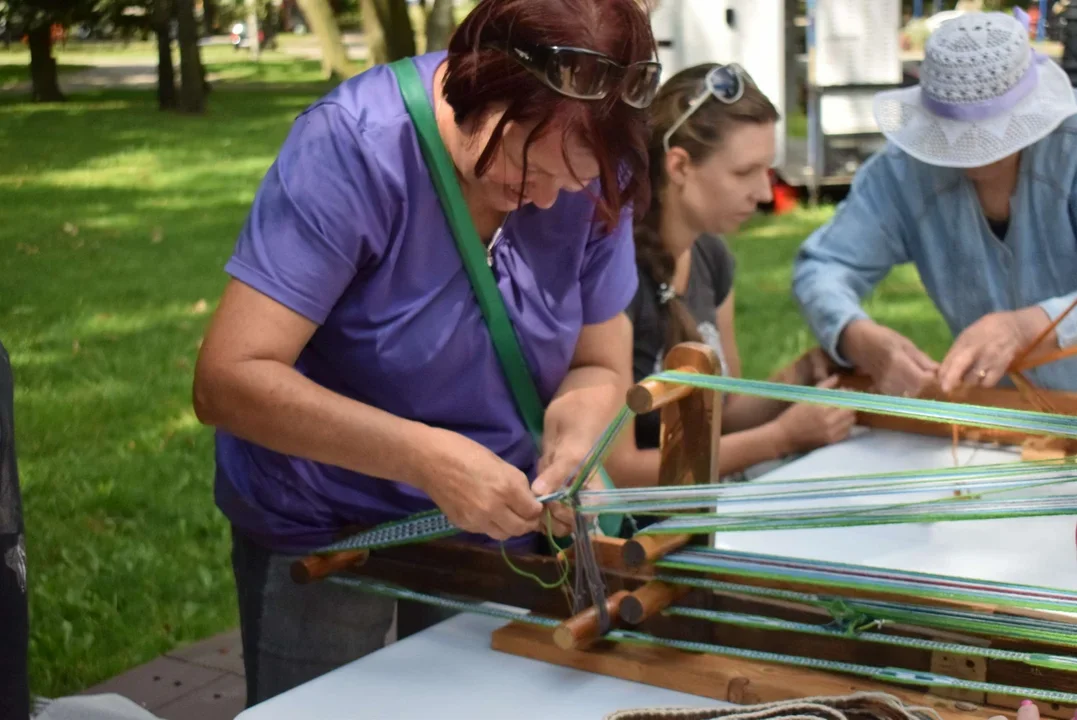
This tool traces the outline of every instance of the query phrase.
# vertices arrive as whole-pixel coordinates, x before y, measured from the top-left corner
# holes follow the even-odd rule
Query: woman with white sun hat
[[[1017,352],[1041,333],[1077,299],[1077,100],[1066,74],[1055,62],[1031,49],[1028,39],[1028,15],[1018,9],[1013,16],[1000,13],[968,13],[947,22],[928,38],[918,86],[879,93],[874,100],[875,119],[889,142],[858,171],[851,189],[831,220],[805,240],[794,263],[793,292],[817,338],[837,363],[871,374],[880,392],[913,396],[936,381],[946,393],[962,385],[993,386],[1001,380]],[[928,356],[903,335],[870,319],[860,303],[894,266],[913,262],[928,293],[956,339],[941,363]],[[1077,390],[1077,358],[1047,364],[1029,373],[1029,379],[1045,388]],[[1044,339],[1043,350],[1077,344],[1077,314],[1074,310]]]

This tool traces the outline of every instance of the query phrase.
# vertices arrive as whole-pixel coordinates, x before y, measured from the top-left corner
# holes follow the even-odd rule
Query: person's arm
[[[910,182],[908,160],[887,150],[876,155],[858,171],[847,199],[839,205],[832,220],[812,234],[799,250],[794,267],[793,292],[804,316],[826,353],[839,365],[853,368],[872,377],[878,391],[885,394],[916,395],[935,380],[939,364],[901,334],[870,319],[861,307],[861,301],[895,265],[906,263],[910,258],[905,244],[914,236],[914,208],[909,208],[899,189]]]
[[[460,435],[401,418],[330,391],[306,378],[293,367],[301,351],[359,272],[377,262],[390,239],[392,199],[368,142],[355,135],[354,120],[337,107],[328,104],[301,116],[260,188],[227,269],[232,276],[203,341],[195,372],[192,400],[199,420],[272,450],[411,485],[425,491],[460,529],[505,538],[538,529],[542,508],[528,488],[526,476],[483,447]]]
[[[543,452],[539,467],[540,474],[534,484],[536,495],[555,489],[575,470],[607,428],[625,402],[625,390],[632,380],[630,364],[626,360],[631,354],[631,326],[624,314],[619,314],[604,322],[584,327],[576,347],[571,368],[545,412]]]
[[[594,232],[587,242],[579,272],[583,325],[575,347],[569,370],[546,409],[542,455],[539,462],[539,474],[533,485],[536,494],[553,491],[569,479],[624,404],[626,391],[632,381],[632,327],[625,311],[635,296],[638,284],[632,235],[631,206],[623,210],[617,226],[605,234]]]
[[[825,351],[836,361],[846,367],[856,364],[856,359],[847,357],[841,342],[843,332],[853,321],[869,319],[860,303],[895,266],[909,261],[904,241],[907,232],[908,214],[902,210],[898,188],[903,181],[893,170],[904,165],[891,161],[883,151],[864,164],[857,173],[847,198],[839,204],[832,218],[809,236],[799,249],[794,264],[792,290],[804,316]]]
[[[1077,289],[1017,310],[989,313],[968,327],[958,335],[942,362],[939,373],[939,385],[944,392],[953,392],[959,385],[989,387],[995,386],[1007,372],[1015,357],[1033,343],[1054,321],[1059,320],[1055,328],[1049,331],[1032,351],[1033,355],[1069,347],[1077,342],[1077,310],[1069,310],[1077,300]],[[1072,241],[1077,248],[1077,186],[1071,189],[1068,207]]]
[[[726,434],[736,434],[743,430],[755,429],[778,416],[788,405],[788,403],[747,395],[729,394],[723,406],[722,415],[723,453],[726,451]],[[716,320],[723,352],[729,374],[733,377],[741,377],[741,362],[735,332],[735,293],[731,290],[716,311]],[[745,442],[743,439],[733,440],[734,444]],[[748,451],[752,456],[756,455],[760,451]],[[759,437],[759,433],[754,433],[752,437]]]
[[[418,485],[425,459],[429,428],[350,399],[309,380],[295,369],[295,362],[317,327],[312,321],[235,278],[228,283],[203,340],[195,371],[194,407],[200,422],[220,428],[274,451],[348,469],[357,472]]]
[[[605,467],[614,485],[620,488],[645,487],[655,486],[658,482],[661,464],[661,451],[657,448],[639,448],[636,439],[634,421],[629,421],[608,457]]]
[[[414,458],[394,458],[402,442],[410,447],[418,427],[330,391],[305,378],[293,368],[300,353],[357,273],[380,255],[388,240],[387,193],[376,169],[376,161],[348,127],[350,117],[336,106],[322,106],[301,115],[261,184],[226,270],[232,276],[203,339],[194,377],[194,406],[199,419],[270,449],[381,477],[415,481]]]

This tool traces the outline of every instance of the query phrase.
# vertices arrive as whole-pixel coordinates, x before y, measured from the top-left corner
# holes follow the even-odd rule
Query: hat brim
[[[920,86],[880,92],[873,99],[873,113],[879,130],[891,143],[918,160],[935,166],[959,168],[981,167],[1005,158],[1037,142],[1052,132],[1066,119],[1077,112],[1077,96],[1064,70],[1053,59],[1036,66],[1039,76],[1036,88],[1012,108],[987,120],[975,121],[954,120],[935,115],[922,104]]]

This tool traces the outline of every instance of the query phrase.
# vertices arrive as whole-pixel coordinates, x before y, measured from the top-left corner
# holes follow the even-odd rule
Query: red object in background
[[[771,170],[771,183],[774,207],[774,214],[779,215],[785,214],[795,210],[798,204],[797,190],[780,180],[775,173]]]

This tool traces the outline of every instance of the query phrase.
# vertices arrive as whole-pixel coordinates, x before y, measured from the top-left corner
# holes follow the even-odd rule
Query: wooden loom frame
[[[492,649],[551,663],[735,703],[745,704],[874,690],[890,693],[911,704],[932,707],[949,720],[972,720],[1016,712],[1016,698],[960,690],[922,689],[811,669],[671,649],[610,642],[599,637],[598,612],[594,607],[573,616],[565,589],[543,589],[533,580],[509,569],[500,552],[448,539],[369,552],[364,550],[310,556],[295,563],[291,572],[296,583],[313,582],[335,572],[381,580],[421,592],[503,603],[564,620],[555,630],[512,621],[492,634]],[[831,618],[825,610],[784,601],[668,585],[653,579],[655,559],[688,544],[709,542],[711,536],[646,535],[631,539],[593,537],[592,542],[608,590],[607,609],[614,625],[660,637],[839,661],[923,671],[1000,684],[1077,692],[1077,674],[994,659],[948,655],[919,649],[867,643],[856,639],[740,627],[660,613],[672,604],[821,624]],[[646,380],[628,392],[628,405],[638,414],[661,411],[661,484],[715,483],[722,405],[719,393]],[[728,576],[717,573],[684,573],[747,585],[861,599],[882,599],[981,611],[1034,615],[1038,613],[883,592],[850,591],[797,583]],[[876,632],[1032,652],[1073,655],[1072,649],[1030,641],[1019,641],[894,624]],[[714,351],[699,342],[676,346],[665,359],[667,369],[715,374],[720,367]],[[862,414],[859,423],[909,432],[949,435],[951,426]],[[512,557],[516,568],[552,582],[562,573],[559,557],[538,554]],[[992,389],[961,398],[966,403],[1028,408],[1016,392]],[[1070,720],[1074,708],[1037,701],[1042,716]],[[1028,442],[1030,437],[996,433],[979,438],[1008,443]],[[864,380],[849,375],[841,385],[847,389],[867,390]],[[1065,399],[1065,412],[1077,411],[1077,395]]]

